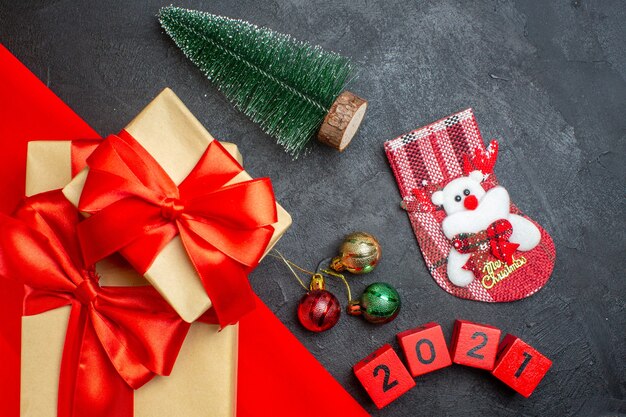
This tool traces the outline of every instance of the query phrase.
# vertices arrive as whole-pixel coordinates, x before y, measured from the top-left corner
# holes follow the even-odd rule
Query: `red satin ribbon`
[[[513,231],[511,223],[506,219],[500,219],[491,223],[486,230],[476,233],[466,233],[457,235],[452,241],[453,246],[459,253],[471,253],[472,255],[463,268],[473,270],[476,276],[476,271],[480,272],[485,262],[487,262],[489,254],[509,265],[513,264],[513,255],[519,245],[508,241]]]
[[[83,139],[71,141],[71,175],[72,179],[75,176],[86,167],[86,160],[90,154],[94,151],[101,142],[101,139]]]
[[[78,226],[79,236],[86,262],[92,263],[119,250],[139,272],[145,273],[164,246],[178,234],[212,302],[221,327],[237,322],[241,316],[254,308],[254,297],[246,275],[257,265],[264,252],[274,231],[271,225],[277,221],[276,205],[270,181],[266,178],[224,185],[243,170],[240,166],[217,141],[212,141],[192,171],[178,187],[140,144],[126,130],[117,135],[109,136],[88,158],[89,173],[79,202],[79,211],[93,214]]]
[[[61,366],[58,403],[58,417],[133,417],[133,390],[139,388],[156,375],[169,375],[190,326],[184,322],[151,286],[127,287],[99,287],[93,267],[83,265],[75,230],[79,219],[77,211],[58,190],[33,196],[16,212],[15,219],[4,216],[0,219],[0,276],[20,280],[26,285],[24,315],[33,315],[67,305],[71,306]]]
[[[509,241],[509,239],[512,234],[513,230],[511,223],[507,220],[501,219],[490,224],[487,229],[487,236],[489,241],[491,252],[496,258],[507,263],[510,266],[513,262],[512,255],[520,245]]]

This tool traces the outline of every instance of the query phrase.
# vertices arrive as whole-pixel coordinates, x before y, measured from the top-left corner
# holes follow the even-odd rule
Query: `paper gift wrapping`
[[[164,89],[125,129],[156,161],[175,184],[180,184],[195,167],[213,138],[170,89]],[[160,251],[145,273],[145,277],[163,296],[185,321],[191,322],[213,306],[205,291],[199,276],[189,259],[179,236],[176,236]],[[63,190],[68,200],[78,207],[84,185],[88,175],[89,168],[84,169]],[[265,253],[267,253],[291,224],[291,216],[277,203],[277,223],[273,224],[274,232]],[[226,185],[251,180],[251,177],[243,170]],[[125,253],[123,248],[120,253]]]
[[[134,411],[136,417],[158,417],[162,416],[185,417],[232,417],[236,415],[237,362],[238,356],[238,325],[229,326],[218,332],[219,326],[193,322],[182,347],[171,375],[166,377],[157,376],[134,393]],[[22,417],[52,417],[57,415],[57,403],[61,362],[70,310],[70,305],[40,314],[22,317],[21,384],[20,407]],[[64,187],[71,179],[73,174],[82,168],[86,155],[97,146],[97,141],[37,141],[29,143],[27,156],[26,195],[30,196],[38,193]],[[101,286],[114,285],[127,286],[150,285],[121,256],[115,255],[96,263],[96,271],[101,275]],[[223,143],[224,147],[241,163],[241,156],[234,144]]]

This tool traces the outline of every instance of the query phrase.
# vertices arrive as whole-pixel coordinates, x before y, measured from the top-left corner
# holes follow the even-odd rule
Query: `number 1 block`
[[[530,396],[552,365],[552,361],[547,358],[522,340],[508,333],[500,344],[495,367],[492,372],[494,376],[502,381],[520,394],[527,398]]]
[[[456,320],[454,327],[451,348],[452,361],[457,364],[488,370],[493,370],[501,334],[500,330],[492,326],[461,320]]]
[[[438,323],[431,322],[414,329],[403,332],[397,335],[398,342],[402,349],[410,370],[412,376],[414,377],[428,373],[451,365],[451,361],[444,335],[441,327]]]
[[[380,409],[392,402],[416,385],[414,381],[396,353],[390,345],[386,344],[355,365],[353,371],[377,407]]]

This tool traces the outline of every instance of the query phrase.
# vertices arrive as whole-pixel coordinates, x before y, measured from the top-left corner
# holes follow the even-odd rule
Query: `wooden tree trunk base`
[[[317,137],[319,141],[342,152],[348,145],[356,133],[365,113],[367,106],[367,101],[348,91],[345,91],[340,94],[331,107],[320,128]]]

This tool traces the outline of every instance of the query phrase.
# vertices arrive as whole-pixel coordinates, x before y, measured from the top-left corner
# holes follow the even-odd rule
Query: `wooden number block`
[[[391,346],[392,345],[386,344],[376,351],[358,363],[353,367],[353,371],[377,407],[382,408],[395,400],[410,389],[415,386],[415,382]]]
[[[488,370],[493,370],[501,332],[499,329],[488,325],[480,324],[462,320],[456,320],[455,322],[451,346],[451,351],[452,361],[457,364]]]
[[[529,397],[543,378],[551,366],[552,361],[523,341],[515,336],[507,334],[501,343],[499,348],[495,367],[492,372],[494,376],[525,397]]]
[[[443,332],[441,327],[438,323],[430,322],[414,329],[408,330],[397,335],[397,338],[409,366],[409,370],[414,377],[428,373],[451,365],[451,360]]]

